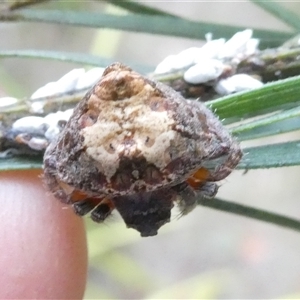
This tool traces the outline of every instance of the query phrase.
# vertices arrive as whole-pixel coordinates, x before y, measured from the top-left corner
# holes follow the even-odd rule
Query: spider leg
[[[84,216],[85,215],[94,209],[99,203],[98,204],[93,201],[90,200],[92,199],[86,199],[82,200],[75,202],[72,206],[75,213],[80,216]]]
[[[76,202],[72,204],[73,209],[76,214],[80,216],[83,216],[91,212],[91,216],[92,220],[98,223],[100,223],[104,221],[111,213],[114,208],[114,207],[111,201],[105,198],[104,199],[94,198],[87,198]]]
[[[91,215],[92,220],[98,223],[100,223],[104,221],[111,213],[114,209],[115,208],[113,202],[110,200],[105,198],[92,212]]]
[[[216,183],[212,182],[205,182],[201,183],[198,187],[194,186],[190,186],[187,182],[184,182],[172,188],[177,192],[178,197],[177,199],[177,203],[181,213],[181,215],[185,215],[192,211],[196,206],[199,199],[212,199],[216,194],[218,190],[218,187]]]

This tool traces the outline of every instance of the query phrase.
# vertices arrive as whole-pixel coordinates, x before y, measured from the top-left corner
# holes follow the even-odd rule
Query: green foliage
[[[0,15],[0,20],[10,21],[42,22],[46,23],[99,28],[108,28],[112,29],[163,35],[188,38],[197,39],[204,39],[207,32],[214,32],[214,38],[228,38],[238,31],[245,29],[237,26],[231,26],[223,24],[221,26],[216,24],[204,22],[196,22],[180,18],[176,18],[171,16],[151,15],[138,15],[140,14],[118,16],[109,14],[86,12],[51,10],[45,10],[27,9],[14,12],[8,15]],[[263,44],[270,47],[274,47],[279,45],[287,39],[293,36],[292,34],[283,32],[262,30],[256,29],[254,33],[256,37],[261,39]]]

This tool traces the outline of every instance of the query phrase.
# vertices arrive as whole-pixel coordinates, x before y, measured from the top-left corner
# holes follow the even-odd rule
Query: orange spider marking
[[[210,174],[208,170],[204,168],[200,168],[197,172],[195,172],[192,176],[187,179],[187,183],[192,187],[195,189],[197,189],[205,183]]]

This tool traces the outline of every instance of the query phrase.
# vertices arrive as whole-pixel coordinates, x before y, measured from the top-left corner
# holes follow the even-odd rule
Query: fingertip
[[[5,271],[0,273],[0,299],[12,298],[45,299],[81,299],[84,293],[87,270],[87,258],[86,239],[83,219],[75,215],[69,207],[62,204],[47,192],[42,182],[40,170],[0,172],[0,222],[1,226],[0,237],[1,242],[0,269]]]

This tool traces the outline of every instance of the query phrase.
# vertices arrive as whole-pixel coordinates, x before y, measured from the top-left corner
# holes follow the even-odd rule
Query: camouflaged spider
[[[175,201],[184,215],[194,208],[199,197],[214,198],[218,188],[215,182],[225,178],[236,167],[242,156],[240,147],[214,114],[200,102],[186,100],[171,88],[161,83],[149,80],[118,62],[106,68],[101,79],[80,102],[75,109],[73,114],[58,138],[49,145],[44,156],[44,168],[45,180],[51,192],[64,203],[72,205],[76,213],[81,216],[91,212],[92,219],[97,222],[102,222],[114,209],[118,210],[128,227],[138,230],[142,236],[156,235],[159,228],[170,220],[171,211]]]

